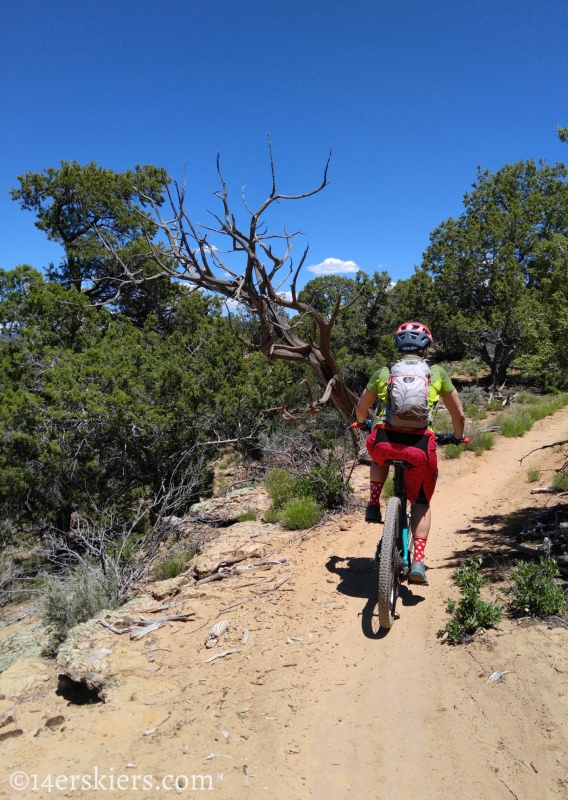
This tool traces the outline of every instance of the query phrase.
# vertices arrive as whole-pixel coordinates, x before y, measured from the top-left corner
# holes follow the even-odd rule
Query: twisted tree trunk
[[[229,205],[226,185],[217,160],[221,189],[214,194],[222,203],[222,214],[211,213],[216,223],[213,227],[194,224],[184,208],[185,186],[164,179],[173,216],[170,220],[164,218],[155,199],[136,187],[136,193],[152,211],[146,212],[136,209],[151,225],[144,228],[158,231],[169,244],[166,252],[146,233],[147,243],[159,271],[150,280],[163,276],[184,281],[195,287],[218,294],[241,305],[258,318],[263,338],[260,344],[254,344],[235,334],[247,349],[263,352],[267,357],[303,364],[311,369],[324,393],[318,401],[310,400],[305,408],[288,414],[289,419],[303,413],[315,413],[329,400],[347,425],[352,421],[358,398],[347,386],[330,347],[331,332],[339,314],[358,298],[342,307],[340,295],[329,319],[324,318],[311,304],[298,300],[295,283],[307,256],[307,247],[295,271],[290,254],[296,233],[268,234],[262,216],[273,204],[281,201],[302,199],[318,193],[327,185],[328,158],[321,184],[316,189],[300,195],[284,195],[277,192],[270,138],[269,147],[272,176],[272,191],[256,212],[251,210],[243,197],[249,220],[246,226],[239,227]],[[119,278],[109,278],[118,287],[114,300],[119,298],[123,286],[149,280],[135,271],[128,262],[124,261],[104,231],[94,227],[102,243],[114,257],[123,272]],[[278,313],[278,309],[285,309],[311,319],[315,334],[307,342],[299,338],[286,316]],[[231,270],[221,257],[228,251],[243,253],[244,269],[240,274]],[[224,237],[231,246],[223,251],[208,241],[211,235]],[[273,240],[281,240],[284,251],[280,256],[273,252]],[[289,297],[279,289],[291,278]]]

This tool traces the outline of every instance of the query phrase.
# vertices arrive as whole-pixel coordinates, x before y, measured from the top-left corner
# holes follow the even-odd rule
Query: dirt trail
[[[530,498],[526,466],[552,467],[559,459],[549,451],[535,454],[520,467],[518,459],[535,446],[568,436],[568,408],[539,423],[521,439],[499,439],[494,450],[478,458],[468,454],[457,461],[441,460],[440,479],[433,503],[434,527],[426,553],[430,587],[403,587],[394,628],[386,636],[377,632],[375,567],[371,561],[378,529],[354,518],[335,523],[292,546],[267,534],[262,543],[271,557],[287,556],[291,563],[269,578],[292,573],[295,577],[274,593],[220,615],[233,623],[226,646],[240,651],[208,665],[201,637],[209,628],[191,635],[186,627],[159,630],[151,643],[156,661],[148,663],[148,647],[102,630],[98,644],[113,650],[108,659],[131,658],[104,706],[70,706],[52,694],[31,691],[16,709],[23,736],[2,742],[0,797],[100,797],[101,791],[12,791],[6,781],[15,769],[42,776],[99,772],[129,775],[128,790],[107,790],[107,796],[165,798],[176,794],[161,785],[164,775],[211,775],[214,790],[227,798],[428,800],[529,800],[568,797],[568,629],[508,620],[468,646],[456,648],[441,643],[436,634],[445,622],[444,599],[456,594],[450,577],[466,556],[500,550],[499,525],[504,515],[520,506],[543,505],[547,498]],[[204,615],[191,629],[214,619],[224,606],[251,592],[224,582],[203,592],[190,591],[178,601]],[[152,775],[152,790],[132,789],[132,774]],[[56,713],[65,716],[65,725],[45,730],[39,720]],[[492,684],[486,680],[494,670],[512,670],[502,683]],[[361,467],[356,476],[355,489],[365,492],[368,472]],[[152,734],[142,735],[170,713],[171,717]],[[244,626],[251,630],[248,644],[239,645]],[[8,712],[15,701],[0,700],[0,711]]]

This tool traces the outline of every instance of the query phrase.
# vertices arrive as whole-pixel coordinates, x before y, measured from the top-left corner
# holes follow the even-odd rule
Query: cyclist
[[[406,322],[400,325],[395,335],[397,362],[382,368],[373,374],[356,408],[356,427],[364,427],[368,411],[378,398],[381,402],[381,413],[367,441],[367,448],[373,462],[370,471],[370,498],[365,517],[367,522],[382,522],[379,500],[382,489],[388,475],[386,460],[402,459],[412,465],[405,473],[405,491],[411,506],[411,526],[414,538],[414,557],[410,573],[410,582],[428,585],[424,562],[424,552],[431,523],[430,501],[434,491],[437,477],[436,441],[432,429],[432,409],[440,397],[451,416],[453,427],[453,437],[450,441],[457,444],[463,440],[465,418],[458,393],[446,371],[436,363],[429,367],[424,358],[427,348],[434,341],[427,326],[417,322]],[[408,391],[415,393],[409,402]]]

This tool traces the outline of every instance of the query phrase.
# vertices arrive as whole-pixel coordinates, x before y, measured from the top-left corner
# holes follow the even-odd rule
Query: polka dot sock
[[[427,542],[427,538],[416,537],[414,540],[414,561],[419,562],[424,562],[424,555],[425,547]]]
[[[370,480],[370,492],[369,507],[378,507],[380,503],[380,496],[384,483],[376,481]]]

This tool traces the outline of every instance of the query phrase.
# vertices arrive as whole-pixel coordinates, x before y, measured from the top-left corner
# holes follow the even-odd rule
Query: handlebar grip
[[[453,432],[446,434],[435,434],[437,445],[444,446],[450,444],[450,443],[455,444],[468,444],[470,441],[469,437],[465,437],[460,440],[454,439]]]
[[[353,422],[349,427],[360,430],[370,432],[372,431],[373,425],[372,421],[370,419],[366,419],[362,425],[357,421]]]

